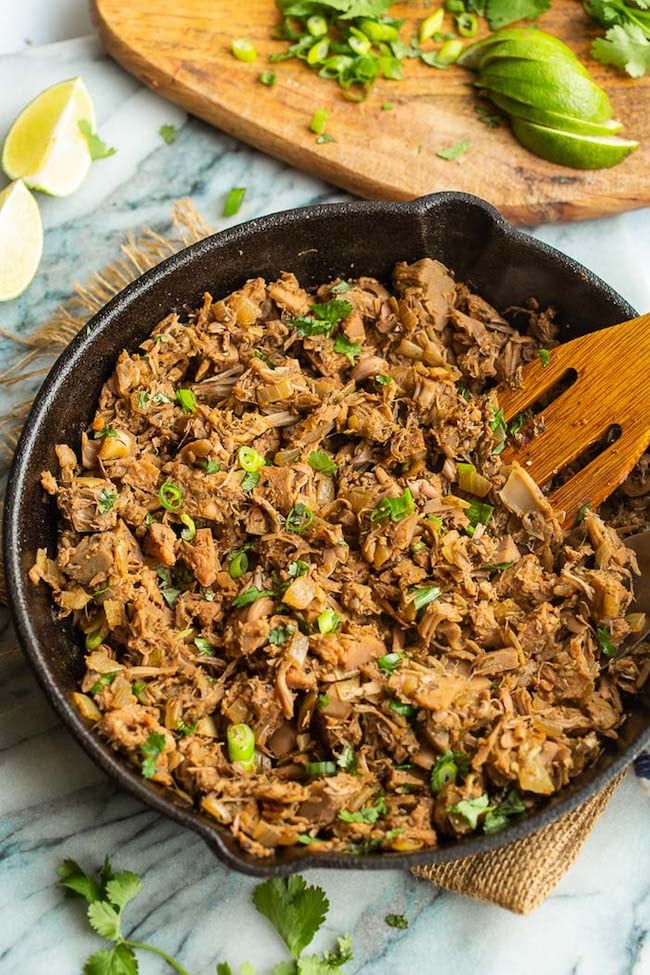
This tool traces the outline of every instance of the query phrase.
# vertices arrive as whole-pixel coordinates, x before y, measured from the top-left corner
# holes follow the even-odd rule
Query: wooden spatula
[[[540,413],[546,429],[523,447],[507,447],[502,456],[506,464],[516,459],[541,486],[603,437],[612,426],[620,427],[620,436],[551,495],[550,500],[556,510],[565,512],[565,528],[574,523],[579,510],[587,503],[594,507],[606,499],[625,478],[650,444],[650,314],[583,336],[552,349],[546,366],[540,357],[523,368],[523,388],[503,390],[498,397],[507,422],[529,408],[571,371],[578,375],[575,382]]]

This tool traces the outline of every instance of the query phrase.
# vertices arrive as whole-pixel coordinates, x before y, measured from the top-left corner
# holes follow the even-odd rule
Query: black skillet
[[[520,304],[531,296],[557,308],[564,339],[633,317],[636,311],[599,278],[558,251],[511,227],[489,204],[463,193],[443,192],[408,203],[354,202],[295,210],[258,219],[210,237],[169,258],[128,286],[93,318],[58,359],[39,392],[16,449],[7,492],[4,523],[4,554],[9,598],[20,642],[45,692],[66,726],[98,765],[142,802],[200,834],[217,857],[239,871],[261,876],[288,874],[311,865],[357,869],[392,868],[444,861],[488,851],[532,833],[585,801],[629,764],[650,741],[650,718],[641,701],[636,701],[617,742],[598,761],[528,819],[492,836],[476,836],[456,843],[442,841],[440,849],[412,854],[314,855],[304,847],[287,849],[263,862],[242,852],[228,831],[200,813],[179,805],[159,787],[147,782],[94,733],[69,702],[83,668],[83,650],[68,621],[56,621],[46,586],[33,587],[26,576],[39,547],[56,550],[56,510],[52,500],[44,501],[39,474],[56,466],[54,444],[64,442],[77,445],[93,414],[102,384],[110,376],[121,348],[135,349],[158,321],[175,308],[198,303],[206,289],[216,297],[224,296],[255,275],[273,279],[283,270],[292,270],[306,287],[334,278],[368,275],[387,280],[395,262],[431,256],[451,267],[459,279],[469,283],[499,309]]]

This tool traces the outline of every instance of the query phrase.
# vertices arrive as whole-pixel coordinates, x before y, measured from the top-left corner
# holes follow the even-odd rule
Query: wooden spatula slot
[[[602,502],[626,477],[650,443],[650,314],[585,336],[553,349],[546,365],[540,360],[531,362],[523,370],[523,388],[503,391],[498,398],[507,422],[539,401],[573,369],[578,379],[541,411],[545,429],[521,447],[507,447],[502,456],[506,463],[517,459],[541,486],[568,465],[591,455],[594,445],[603,443],[603,450],[550,496],[554,507],[566,513],[565,524],[572,524],[580,507],[588,502],[594,507]],[[613,430],[619,435],[611,442]]]

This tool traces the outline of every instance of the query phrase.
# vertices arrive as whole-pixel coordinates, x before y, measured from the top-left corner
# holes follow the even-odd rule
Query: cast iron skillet
[[[4,526],[4,553],[9,597],[19,638],[45,693],[68,728],[96,763],[132,794],[157,811],[196,831],[221,860],[240,871],[260,876],[288,874],[310,865],[370,869],[438,862],[487,851],[527,835],[582,803],[625,767],[650,741],[650,721],[640,700],[612,750],[528,820],[490,837],[479,836],[417,854],[313,855],[304,848],[286,850],[263,862],[244,853],[225,829],[198,812],[182,807],[118,756],[80,718],[69,699],[83,670],[83,650],[68,621],[56,621],[46,585],[34,587],[26,577],[39,546],[55,552],[57,513],[52,499],[44,503],[39,474],[57,466],[53,446],[59,442],[78,443],[93,414],[102,384],[109,377],[121,348],[135,349],[160,319],[176,307],[198,303],[206,290],[221,298],[257,274],[272,280],[283,270],[292,270],[307,288],[336,276],[370,275],[386,280],[395,262],[429,256],[439,259],[498,308],[521,303],[531,296],[557,308],[564,339],[635,316],[634,310],[604,282],[567,257],[510,226],[489,204],[463,193],[444,192],[408,203],[358,202],[313,207],[270,215],[213,236],[169,258],[128,286],[93,318],[58,359],[38,394],[17,447],[8,485]]]

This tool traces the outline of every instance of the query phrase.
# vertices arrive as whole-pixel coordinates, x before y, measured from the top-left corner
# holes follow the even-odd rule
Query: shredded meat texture
[[[640,620],[627,617],[637,563],[613,526],[628,534],[647,521],[647,459],[600,514],[589,510],[570,533],[524,468],[503,466],[499,451],[509,433],[498,410],[496,384],[520,382],[521,366],[558,339],[552,311],[531,306],[500,314],[435,260],[396,265],[391,288],[371,278],[330,282],[308,293],[289,272],[269,284],[257,278],[219,301],[206,294],[200,309],[166,317],[136,352],[123,352],[100,397],[95,418],[77,446],[58,445],[59,470],[43,473],[44,492],[55,496],[60,512],[59,546],[53,559],[41,550],[30,577],[49,586],[60,616],[71,616],[86,644],[86,672],[74,700],[99,733],[145,775],[230,829],[243,849],[258,858],[301,843],[311,851],[418,851],[475,830],[492,831],[530,812],[597,758],[625,721],[628,696],[641,690],[649,671],[648,644],[618,663],[607,658]],[[229,750],[229,726],[248,725],[256,741],[250,761]]]

